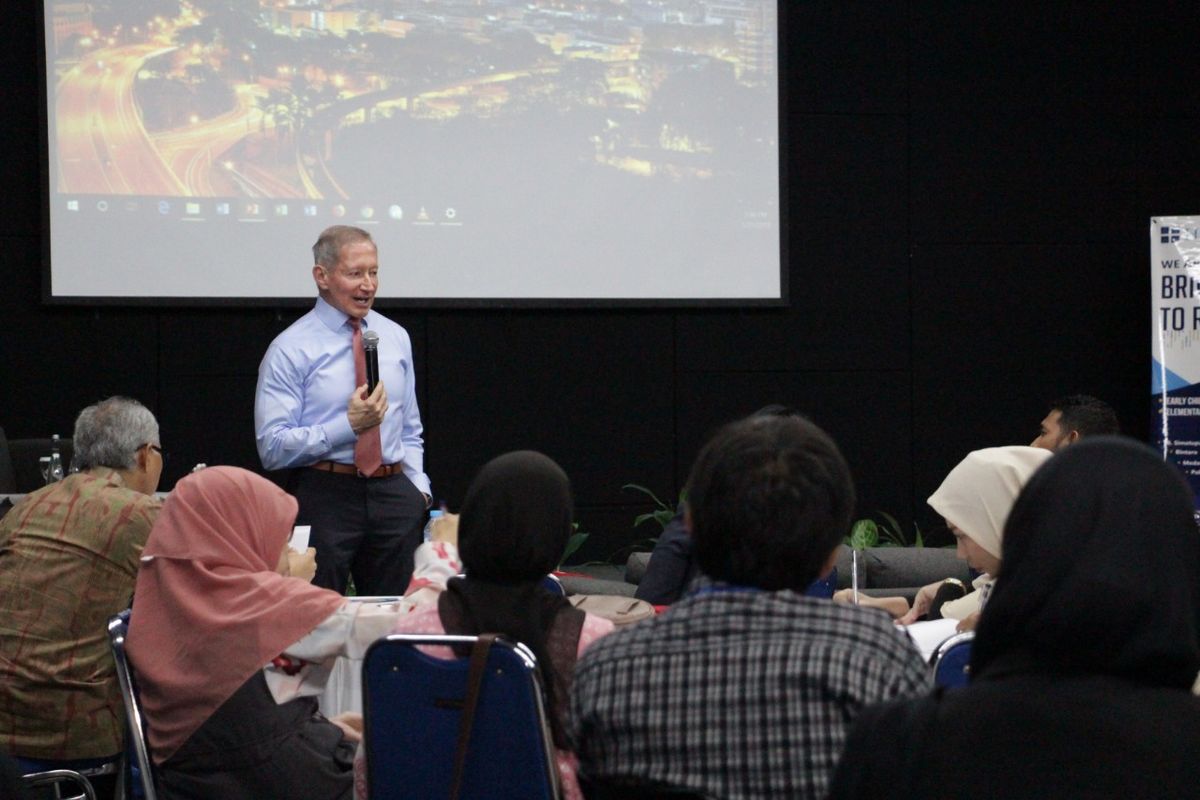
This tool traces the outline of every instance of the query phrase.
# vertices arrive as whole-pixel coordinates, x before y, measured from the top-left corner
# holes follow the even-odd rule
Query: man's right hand
[[[363,384],[356,388],[348,400],[347,410],[348,420],[353,431],[357,434],[381,424],[388,409],[387,398],[383,383],[379,382],[376,386],[375,391],[368,396],[366,394],[367,385]]]

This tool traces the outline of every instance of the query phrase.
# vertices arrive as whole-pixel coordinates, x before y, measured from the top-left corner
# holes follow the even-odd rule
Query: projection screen
[[[294,0],[44,0],[46,62],[48,251],[45,296],[49,302],[266,302],[313,297],[310,246],[325,226],[348,223],[368,229],[380,247],[381,297],[428,304],[729,302],[776,304],[787,300],[780,255],[777,8],[774,0]]]

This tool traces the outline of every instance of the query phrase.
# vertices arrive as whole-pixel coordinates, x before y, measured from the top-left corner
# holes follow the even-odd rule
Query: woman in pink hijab
[[[395,624],[398,611],[348,602],[342,596],[288,575],[287,543],[297,511],[296,501],[269,481],[237,467],[212,467],[182,479],[168,498],[146,544],[136,585],[127,645],[147,721],[149,742],[165,798],[342,798],[351,796],[355,731],[349,720],[328,721],[318,713],[315,699],[297,691],[306,671],[326,669],[336,656],[360,657],[368,644]]]

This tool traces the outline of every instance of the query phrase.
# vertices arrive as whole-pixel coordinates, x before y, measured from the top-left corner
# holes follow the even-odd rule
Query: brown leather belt
[[[402,464],[384,464],[369,475],[361,475],[355,465],[329,461],[320,461],[310,465],[310,468],[335,474],[350,475],[368,478],[383,478],[402,473]]]

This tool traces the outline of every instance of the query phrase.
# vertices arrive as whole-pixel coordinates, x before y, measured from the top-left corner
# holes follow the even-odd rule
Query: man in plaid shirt
[[[853,511],[854,492],[849,471],[835,443],[816,425],[801,418],[759,417],[727,425],[700,453],[689,480],[688,515],[701,575],[691,593],[661,615],[598,640],[575,668],[570,727],[584,783],[656,785],[681,788],[720,798],[823,798],[852,721],[864,706],[889,699],[928,691],[931,675],[910,640],[882,613],[803,596],[804,588],[831,569]]]

